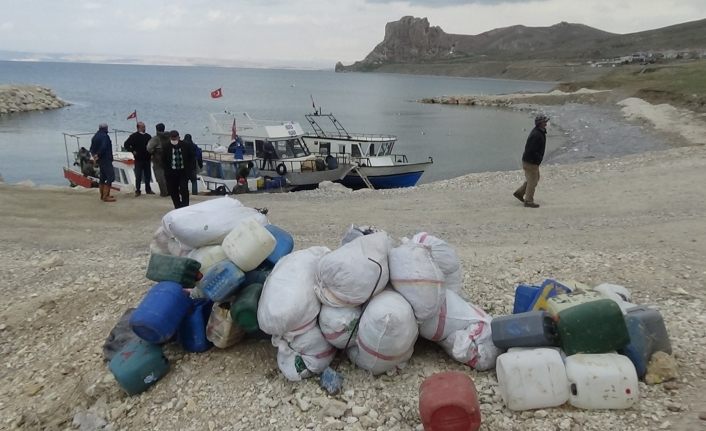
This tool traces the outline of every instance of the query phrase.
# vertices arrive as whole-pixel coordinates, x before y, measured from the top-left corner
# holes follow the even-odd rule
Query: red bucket
[[[481,420],[480,408],[475,387],[470,377],[465,373],[454,371],[449,371],[435,374],[426,379],[420,386],[419,404],[419,411],[425,431],[476,431],[480,428]]]

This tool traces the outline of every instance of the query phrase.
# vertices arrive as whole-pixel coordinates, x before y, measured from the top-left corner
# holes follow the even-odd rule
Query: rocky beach
[[[452,360],[434,344],[419,339],[407,367],[394,374],[375,377],[343,360],[339,369],[345,376],[344,392],[332,398],[319,389],[317,378],[292,384],[277,369],[276,350],[268,340],[249,340],[228,349],[189,355],[173,344],[165,348],[173,370],[150,390],[132,398],[123,393],[103,363],[102,344],[125,309],[136,306],[152,283],[145,278],[150,238],[172,203],[166,199],[120,195],[116,204],[101,203],[94,190],[0,184],[0,270],[5,276],[0,291],[5,298],[0,309],[0,351],[5,359],[1,374],[5,383],[0,390],[0,429],[130,429],[422,430],[418,413],[418,388],[425,377],[442,370],[460,370],[472,376],[480,397],[484,430],[704,430],[706,360],[704,304],[706,240],[706,188],[706,148],[703,144],[703,116],[677,115],[666,131],[659,126],[670,108],[645,107],[637,100],[623,99],[589,105],[569,98],[549,103],[541,96],[511,102],[509,109],[547,112],[553,119],[549,137],[561,133],[572,144],[549,155],[536,195],[541,209],[524,208],[511,194],[523,179],[521,171],[477,173],[402,190],[352,191],[333,185],[312,191],[282,194],[250,194],[236,196],[247,206],[268,208],[270,221],[293,234],[296,250],[321,244],[334,249],[350,224],[372,224],[387,231],[395,240],[424,230],[449,242],[457,251],[465,268],[463,296],[495,316],[511,313],[515,285],[550,278],[581,281],[592,286],[606,281],[628,287],[636,303],[657,305],[665,319],[678,365],[679,378],[659,385],[640,384],[640,402],[629,410],[595,411],[564,407],[514,413],[502,405],[495,372],[477,372]],[[609,97],[588,92],[580,97]]]

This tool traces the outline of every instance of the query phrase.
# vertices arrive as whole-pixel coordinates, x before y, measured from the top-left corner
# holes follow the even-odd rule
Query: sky
[[[39,53],[56,53],[107,56],[210,58],[240,62],[289,62],[332,66],[337,60],[347,64],[363,59],[383,38],[385,24],[408,15],[427,18],[432,26],[438,26],[448,33],[475,35],[495,28],[521,24],[527,26],[549,26],[563,21],[584,24],[615,33],[631,33],[706,18],[705,0],[404,0],[65,0],[0,0],[0,50]]]

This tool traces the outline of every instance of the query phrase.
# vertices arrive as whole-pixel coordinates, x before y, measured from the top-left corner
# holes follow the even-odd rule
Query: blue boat
[[[325,157],[333,156],[337,159],[347,159],[355,166],[340,182],[347,187],[355,189],[365,188],[384,189],[408,187],[415,186],[423,174],[426,168],[434,162],[430,156],[427,161],[410,163],[405,154],[394,154],[393,149],[398,137],[393,135],[348,133],[332,113],[324,114],[319,110],[305,116],[314,131],[314,134],[305,134],[302,139],[310,151]],[[335,130],[326,130],[320,125],[321,120],[329,120]]]

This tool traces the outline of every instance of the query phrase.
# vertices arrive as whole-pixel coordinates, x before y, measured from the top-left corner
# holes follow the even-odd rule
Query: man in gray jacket
[[[164,197],[169,196],[163,163],[163,153],[165,149],[169,148],[169,137],[167,133],[165,133],[165,125],[159,122],[156,126],[156,135],[150,139],[147,145],[147,151],[151,154],[151,158],[156,181],[158,184],[160,191],[160,196]]]

